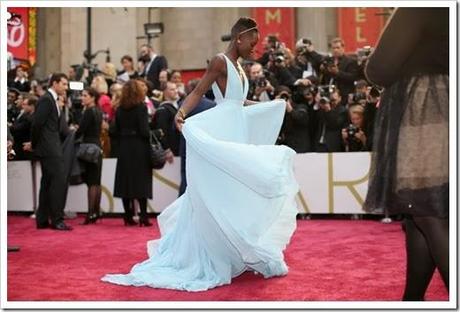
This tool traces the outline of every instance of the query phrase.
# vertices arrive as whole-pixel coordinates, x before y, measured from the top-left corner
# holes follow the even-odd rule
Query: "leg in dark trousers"
[[[406,284],[403,299],[405,301],[423,301],[425,293],[433,275],[435,268],[435,264],[433,260],[426,240],[423,234],[417,227],[411,217],[405,219],[406,251],[407,262],[406,275]]]
[[[446,287],[449,288],[449,222],[448,218],[426,217],[414,217],[414,222],[423,234],[425,237],[431,254],[435,264],[441,275]]]
[[[134,208],[133,205],[133,200],[128,198],[123,198],[122,200],[125,213],[124,218],[124,223],[126,226],[137,225],[137,224],[133,219]]]
[[[53,161],[51,170],[53,171],[53,176],[51,180],[50,191],[51,196],[50,197],[51,208],[50,211],[51,223],[55,225],[63,222],[64,211],[67,194],[66,193],[68,185],[66,180],[64,167],[64,163],[62,158],[55,158]]]
[[[36,221],[37,227],[46,227],[49,223],[49,215],[50,215],[49,211],[50,207],[49,202],[49,198],[50,192],[49,194],[50,178],[49,173],[42,169],[46,166],[43,165],[45,159],[40,159],[40,163],[42,170],[42,175],[40,183],[39,198],[39,202],[38,207],[36,213]]]
[[[55,225],[63,222],[63,213],[65,202],[66,183],[64,173],[64,166],[62,158],[56,158],[43,158],[40,160],[42,173],[41,185],[39,199],[39,206],[37,212],[37,225],[39,226],[48,223],[48,219],[51,219],[51,223]]]
[[[149,222],[147,214],[147,199],[145,198],[141,198],[143,199],[138,199],[140,210],[140,214],[139,225],[142,226],[151,226],[153,225]]]

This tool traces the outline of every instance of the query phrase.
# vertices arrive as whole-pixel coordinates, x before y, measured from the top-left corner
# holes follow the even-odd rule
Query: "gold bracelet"
[[[180,113],[182,118],[185,118],[187,114],[186,114],[182,108],[179,108],[178,112]]]

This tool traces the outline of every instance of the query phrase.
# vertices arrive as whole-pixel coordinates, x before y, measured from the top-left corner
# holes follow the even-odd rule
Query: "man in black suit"
[[[286,102],[286,111],[280,133],[280,138],[279,143],[287,146],[299,153],[303,153],[312,152],[309,127],[310,127],[310,118],[307,104],[303,102],[295,102],[292,97],[291,89],[285,86],[280,86],[277,90],[275,99],[284,99]]]
[[[153,48],[149,45],[145,44],[140,47],[140,53],[139,61],[144,64],[144,68],[142,74],[141,72],[141,77],[145,77],[149,81],[153,83],[153,89],[158,90],[160,89],[159,73],[163,70],[168,68],[167,60],[164,56],[155,54]]]
[[[23,100],[22,109],[18,116],[10,128],[12,134],[14,138],[14,149],[16,153],[15,160],[31,160],[31,153],[23,151],[23,143],[30,142],[31,138],[31,127],[36,104],[38,100],[36,96],[30,95]]]
[[[345,105],[349,94],[354,92],[354,84],[357,79],[358,81],[359,68],[357,61],[345,55],[344,41],[340,38],[336,38],[331,41],[330,45],[332,52],[332,57],[327,57],[321,67],[323,73],[321,81],[321,84],[326,85],[335,85],[340,90],[342,97],[342,101],[341,103]]]
[[[68,88],[68,80],[66,75],[62,73],[55,73],[50,78],[48,91],[39,98],[33,120],[31,138],[31,143],[26,143],[24,149],[33,151],[35,155],[40,161],[42,173],[39,198],[39,206],[36,213],[36,222],[38,230],[50,227],[57,230],[72,230],[72,228],[63,222],[63,213],[65,202],[66,180],[64,168],[64,163],[60,138],[61,118],[64,118],[57,101],[59,95],[64,96]]]

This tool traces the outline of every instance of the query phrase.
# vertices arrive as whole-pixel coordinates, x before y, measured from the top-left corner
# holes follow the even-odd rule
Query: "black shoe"
[[[52,229],[64,231],[70,231],[74,229],[71,226],[67,225],[63,222],[61,222],[57,224],[53,224],[51,227]]]
[[[124,217],[124,225],[127,226],[134,226],[138,224],[136,221],[134,221],[132,217]]]
[[[93,224],[97,222],[100,218],[100,216],[95,214],[94,214],[90,216],[87,215],[83,223],[81,224],[84,225]]]
[[[37,223],[36,226],[37,229],[46,229],[50,227],[50,224],[48,223]]]
[[[16,252],[20,251],[20,247],[18,246],[7,246],[7,251],[10,252]]]
[[[143,226],[148,227],[153,225],[149,222],[149,221],[147,217],[141,217],[139,220],[139,226],[141,227]]]

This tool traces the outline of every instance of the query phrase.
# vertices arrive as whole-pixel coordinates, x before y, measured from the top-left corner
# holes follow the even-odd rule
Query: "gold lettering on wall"
[[[356,180],[344,181],[333,181],[333,154],[328,154],[328,183],[329,205],[329,213],[334,213],[334,187],[347,187],[360,206],[364,205],[364,200],[358,192],[355,187],[355,186],[363,183],[369,180],[369,170],[365,176],[361,178]]]
[[[266,25],[270,24],[271,21],[276,21],[276,23],[281,24],[281,13],[280,9],[277,9],[273,12],[268,9],[267,8],[265,15],[265,21]]]
[[[366,11],[365,13],[366,8],[355,8],[355,19],[356,23],[362,23],[366,22]]]
[[[166,178],[159,174],[157,171],[153,170],[153,177],[157,179],[160,182],[178,191],[179,189],[179,185],[174,182],[173,181]]]
[[[359,26],[357,26],[356,29],[356,41],[359,42],[367,42],[367,39],[366,38],[362,36],[362,28]]]
[[[110,212],[110,213],[114,212],[114,200],[113,195],[110,190],[106,187],[102,185],[101,186],[101,193],[105,195],[107,198],[109,203],[109,207],[107,209],[102,207],[101,206],[101,211],[104,212]]]
[[[303,195],[301,191],[299,191],[297,195],[301,204],[301,205],[303,209],[306,213],[310,213],[310,211]]]

